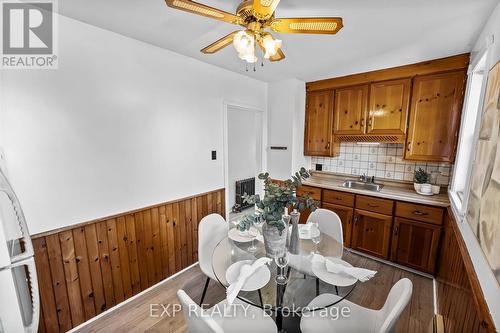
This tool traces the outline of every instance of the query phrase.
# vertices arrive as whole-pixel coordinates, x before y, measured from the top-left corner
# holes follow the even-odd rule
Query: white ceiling
[[[292,34],[288,35],[274,34],[283,41],[283,50],[288,58],[278,63],[266,63],[262,69],[259,64],[256,71],[245,72],[245,64],[237,56],[233,48],[229,46],[213,55],[203,55],[199,50],[219,38],[242,27],[232,25],[167,7],[163,0],[66,0],[59,3],[59,11],[63,15],[212,64],[265,81],[273,81],[290,78],[296,78],[308,81],[416,62],[470,51],[481,29],[499,0],[282,0],[276,12],[277,17],[341,16],[344,20],[344,28],[336,35],[306,35]],[[235,11],[239,0],[197,0],[199,2],[231,12]]]

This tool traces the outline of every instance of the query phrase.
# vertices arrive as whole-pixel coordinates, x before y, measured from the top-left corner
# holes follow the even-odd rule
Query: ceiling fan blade
[[[338,17],[318,17],[314,18],[278,18],[271,20],[270,27],[273,31],[281,33],[297,33],[320,34],[336,34],[343,26],[342,18]]]
[[[193,1],[187,0],[165,0],[167,5],[170,7],[192,13],[211,18],[221,21],[234,24],[241,24],[243,23],[241,18],[235,15],[212,7],[197,3]]]
[[[257,19],[262,20],[266,20],[272,17],[273,14],[280,1],[281,0],[253,0],[253,4],[252,6],[254,13],[254,15]]]
[[[232,43],[234,36],[240,31],[235,31],[223,37],[206,47],[201,50],[202,53],[208,54],[212,54],[218,51]]]

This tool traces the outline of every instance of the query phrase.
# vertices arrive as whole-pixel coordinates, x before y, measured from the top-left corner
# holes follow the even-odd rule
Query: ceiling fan
[[[189,0],[166,0],[167,6],[177,9],[212,18],[221,21],[245,27],[245,30],[235,31],[223,37],[200,51],[206,54],[213,54],[232,43],[241,59],[251,63],[257,62],[256,47],[258,45],[266,59],[273,61],[280,61],[286,57],[281,49],[282,44],[281,40],[275,39],[266,29],[281,33],[336,34],[343,26],[341,17],[290,18],[275,18],[275,12],[280,0],[245,0],[238,7],[235,14],[230,13]]]

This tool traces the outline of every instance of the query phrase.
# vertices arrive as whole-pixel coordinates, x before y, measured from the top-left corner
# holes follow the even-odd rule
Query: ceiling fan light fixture
[[[246,61],[248,63],[255,63],[259,60],[258,59],[253,51],[248,53],[238,53],[239,58]]]
[[[283,18],[275,17],[275,12],[281,0],[241,0],[234,14],[190,0],[164,0],[169,7],[218,20],[224,22],[245,27],[243,31],[236,30],[200,50],[205,54],[214,54],[232,43],[237,52],[239,58],[249,63],[254,63],[258,61],[257,52],[262,52],[263,59],[267,59],[271,62],[277,62],[285,59],[285,55],[281,48],[282,41],[273,37],[267,30],[279,33],[324,34],[334,35],[343,27],[343,21],[341,17],[299,17]],[[258,45],[259,51],[255,50]]]
[[[235,48],[238,53],[246,54],[250,52],[248,51],[255,48],[255,39],[254,35],[250,33],[245,30],[242,30],[235,35],[233,40],[233,44]]]
[[[262,37],[262,47],[263,47],[265,51],[264,58],[268,59],[273,56],[277,54],[278,50],[279,49],[280,49],[282,45],[282,41],[278,39],[274,39],[272,35],[267,33]]]
[[[255,43],[256,41],[255,34],[250,31],[244,30],[239,32],[235,35],[233,40],[233,44],[237,52],[240,59],[244,60],[249,63],[254,63],[258,60],[255,54]]]

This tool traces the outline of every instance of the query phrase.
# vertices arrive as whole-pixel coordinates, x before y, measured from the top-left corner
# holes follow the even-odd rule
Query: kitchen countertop
[[[303,184],[304,185],[358,194],[414,203],[444,207],[448,207],[450,204],[446,187],[441,189],[441,194],[430,196],[426,196],[416,193],[411,183],[375,179],[375,182],[384,185],[380,192],[359,189],[345,188],[340,185],[346,180],[356,180],[359,178],[345,175],[337,175],[332,173],[322,172],[315,172],[311,172],[311,177],[304,181]]]

